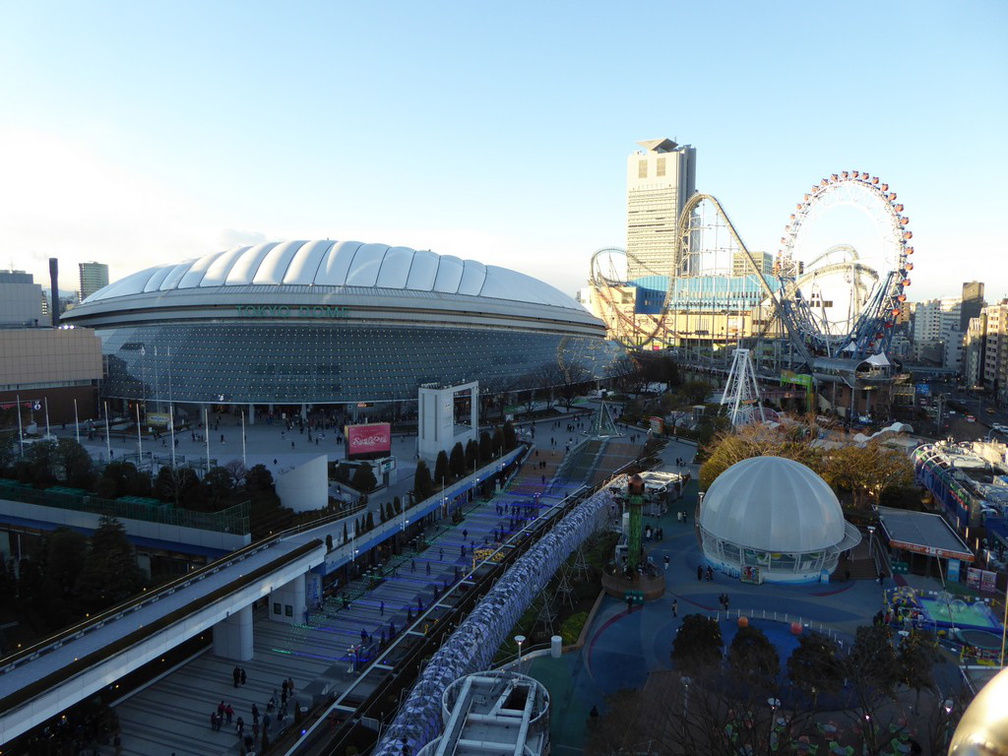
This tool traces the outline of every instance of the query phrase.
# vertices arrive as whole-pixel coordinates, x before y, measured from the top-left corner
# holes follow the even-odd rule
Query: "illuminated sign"
[[[340,306],[318,305],[237,305],[236,308],[240,316],[245,317],[268,318],[307,318],[330,319],[343,319],[349,317],[349,308]]]
[[[391,434],[390,423],[374,423],[368,424],[347,426],[345,430],[348,444],[348,458],[353,459],[364,455],[387,454],[391,451]]]

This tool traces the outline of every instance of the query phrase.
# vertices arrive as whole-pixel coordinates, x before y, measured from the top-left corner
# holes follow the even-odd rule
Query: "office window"
[[[639,160],[638,167],[638,178],[647,178],[647,160]]]
[[[664,177],[666,174],[666,158],[662,157],[657,159],[657,166],[656,175],[659,177]]]

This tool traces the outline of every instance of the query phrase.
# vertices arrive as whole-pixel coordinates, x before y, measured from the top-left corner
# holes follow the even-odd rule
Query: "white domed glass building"
[[[742,460],[724,471],[711,485],[700,505],[699,523],[704,553],[708,560],[728,573],[745,579],[772,582],[807,582],[818,580],[823,572],[832,572],[836,567],[840,553],[856,545],[861,539],[859,531],[844,520],[840,504],[834,492],[824,480],[807,466],[783,457],[765,456]]]
[[[176,264],[163,265],[132,274],[94,293],[64,317],[67,324],[95,329],[102,341],[107,367],[101,394],[109,400],[226,405],[415,403],[419,386],[431,383],[450,385],[479,381],[481,394],[500,395],[532,387],[561,386],[572,374],[578,382],[606,378],[625,352],[607,339],[605,325],[568,295],[543,282],[515,271],[431,251],[352,241],[320,240],[277,242],[235,248]]]

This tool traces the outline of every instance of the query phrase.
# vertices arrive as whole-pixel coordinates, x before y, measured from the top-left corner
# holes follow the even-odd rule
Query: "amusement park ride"
[[[770,274],[748,250],[716,197],[697,193],[688,200],[680,216],[671,271],[650,271],[645,283],[626,281],[619,264],[630,262],[637,271],[644,267],[621,249],[607,248],[593,254],[590,282],[598,312],[610,326],[612,337],[633,348],[660,348],[705,343],[711,347],[754,346],[776,334],[790,347],[777,366],[810,373],[824,360],[857,363],[874,358],[873,364],[888,364],[886,357],[912,271],[909,220],[895,192],[878,178],[861,171],[843,171],[822,179],[805,194],[788,221]],[[831,209],[843,206],[857,208],[872,221],[878,251],[870,259],[847,243],[816,249],[813,231]],[[666,286],[663,301],[641,309],[637,290],[648,283]]]

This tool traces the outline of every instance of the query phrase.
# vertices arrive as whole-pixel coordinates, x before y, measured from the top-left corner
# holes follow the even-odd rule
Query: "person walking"
[[[245,669],[243,667],[241,668],[240,669],[240,682],[243,687],[246,684],[247,678]]]
[[[233,680],[234,688],[238,688],[240,681],[240,670],[238,666],[235,666],[233,670]]]

